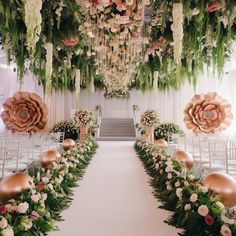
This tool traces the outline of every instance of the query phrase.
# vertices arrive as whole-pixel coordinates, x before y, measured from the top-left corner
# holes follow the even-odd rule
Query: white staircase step
[[[99,136],[98,140],[105,141],[110,140],[115,141],[128,140],[132,141],[136,140],[135,129],[133,119],[127,118],[123,118],[119,119],[115,118],[107,119],[109,118],[102,118],[101,123],[100,134],[100,138]]]

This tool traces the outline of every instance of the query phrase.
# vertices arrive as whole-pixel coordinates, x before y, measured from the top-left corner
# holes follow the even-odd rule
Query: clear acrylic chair
[[[235,179],[236,175],[236,140],[234,139],[230,139],[228,142],[227,150],[226,163],[226,173],[234,177]]]
[[[213,139],[208,141],[209,162],[210,163],[205,163],[201,165],[204,170],[209,173],[210,172],[216,171],[219,172],[226,172],[226,167],[227,149],[227,141],[226,139],[222,140]]]

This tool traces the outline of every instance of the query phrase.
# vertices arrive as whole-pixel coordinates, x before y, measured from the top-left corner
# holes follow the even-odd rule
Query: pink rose
[[[194,193],[194,195],[193,193],[190,197],[190,201],[192,202],[196,202],[198,199],[198,195]]]
[[[29,204],[26,202],[22,203],[20,203],[17,207],[17,211],[22,214],[26,213],[26,212],[28,209],[29,208]]]
[[[205,205],[201,205],[200,207],[199,205],[198,212],[199,214],[204,217],[207,215],[208,215],[209,211],[208,207]]]
[[[232,236],[232,233],[230,229],[227,225],[222,225],[220,233],[224,236]]]

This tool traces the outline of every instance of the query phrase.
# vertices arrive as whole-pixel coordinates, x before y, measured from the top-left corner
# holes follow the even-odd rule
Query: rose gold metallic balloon
[[[230,176],[226,174],[216,173],[212,173],[203,179],[202,184],[210,189],[216,194],[220,197],[222,203],[227,207],[232,207],[236,205],[236,180]]]
[[[76,144],[74,140],[72,139],[65,139],[63,142],[63,149],[66,151],[74,147],[75,147]]]
[[[176,160],[178,162],[183,164],[186,169],[187,171],[188,169],[188,171],[192,169],[193,165],[193,158],[191,154],[187,152],[183,151],[178,151],[173,155],[172,159]]]
[[[168,143],[163,139],[157,139],[159,140],[155,140],[154,143],[155,143],[157,147],[163,148],[167,148],[168,147]]]
[[[28,183],[33,179],[28,174],[19,172],[7,177],[2,179],[0,183],[0,202],[4,203],[13,198],[18,194],[30,188],[30,184]]]
[[[43,167],[46,167],[50,165],[54,162],[59,162],[61,158],[61,156],[59,152],[55,150],[50,150],[44,153],[43,154],[41,157],[41,162]]]

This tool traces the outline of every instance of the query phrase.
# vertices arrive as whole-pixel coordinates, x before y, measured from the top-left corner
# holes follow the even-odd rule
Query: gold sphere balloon
[[[226,174],[216,173],[212,173],[203,179],[202,184],[210,189],[216,194],[220,197],[221,202],[227,207],[234,207],[236,204],[236,180],[230,176]]]
[[[50,150],[42,154],[41,159],[41,163],[43,167],[46,167],[50,165],[54,162],[60,162],[61,156],[59,152],[55,150]]]
[[[168,143],[163,139],[157,139],[159,140],[155,140],[155,142],[154,142],[157,147],[163,148],[167,148],[168,147]]]
[[[74,140],[72,139],[65,139],[63,142],[63,149],[66,151],[74,147],[75,147],[76,144]]]
[[[0,183],[0,202],[4,203],[13,198],[18,194],[30,188],[30,183],[29,183],[32,179],[32,177],[25,173],[19,172],[7,177],[3,178]]]
[[[193,158],[191,154],[187,152],[183,151],[179,151],[175,152],[172,158],[173,159],[180,163],[182,163],[186,169],[187,171],[188,169],[188,171],[192,169],[193,165]]]

